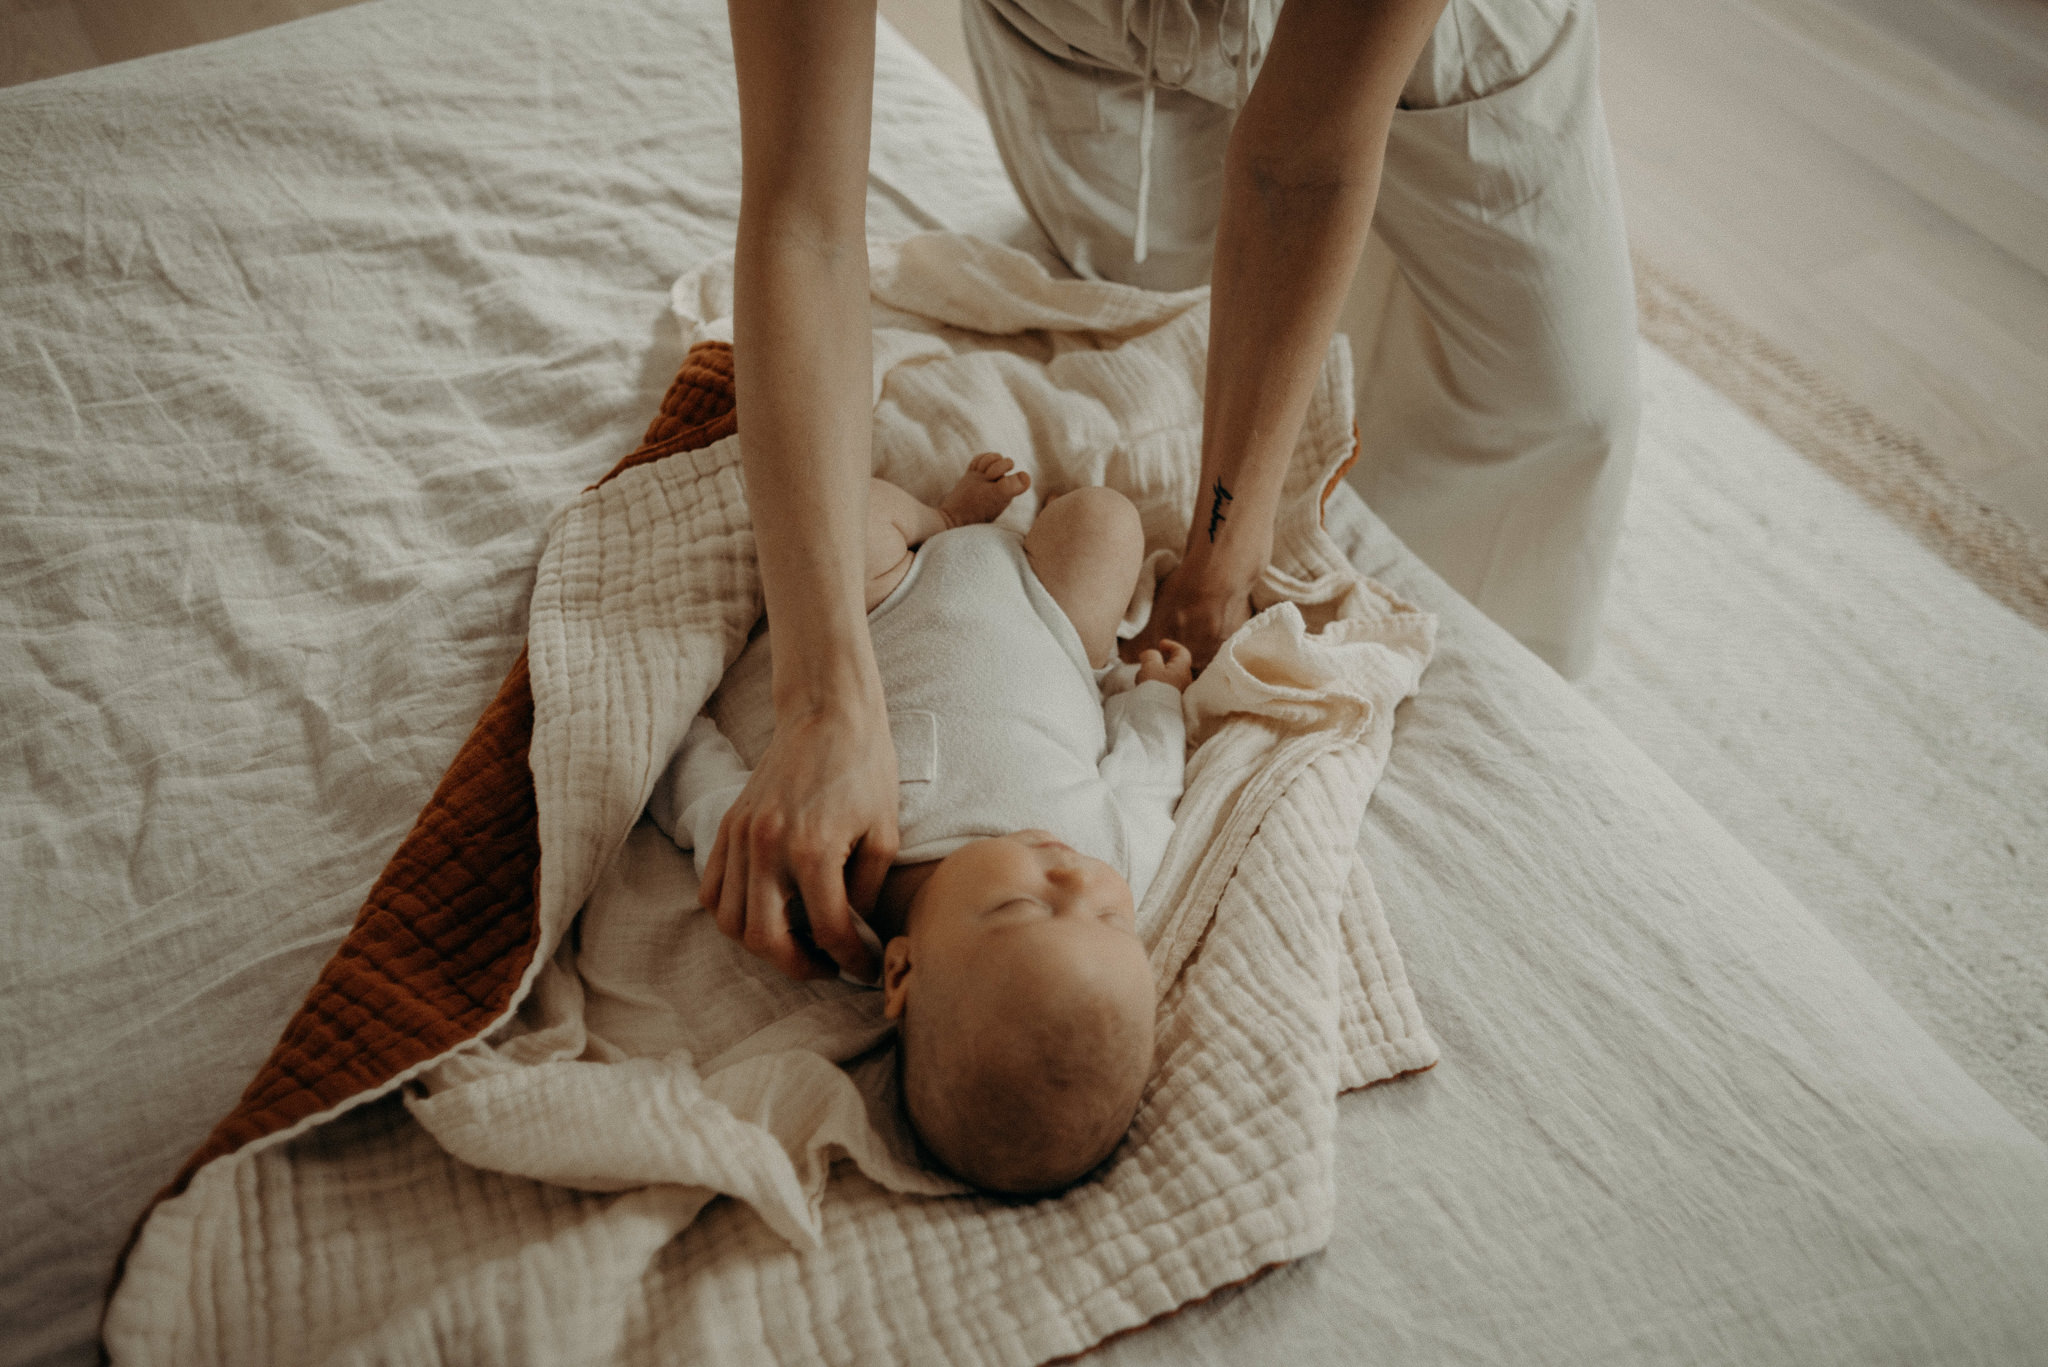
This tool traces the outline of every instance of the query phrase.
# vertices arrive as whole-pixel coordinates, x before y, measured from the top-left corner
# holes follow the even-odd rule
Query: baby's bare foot
[[[1014,470],[1012,460],[994,453],[984,453],[974,457],[965,472],[939,504],[939,510],[950,528],[990,522],[1000,515],[1014,498],[1029,488],[1031,480],[1029,473]]]

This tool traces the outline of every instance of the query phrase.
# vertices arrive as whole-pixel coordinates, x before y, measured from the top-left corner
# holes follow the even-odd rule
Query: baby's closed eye
[[[1135,919],[1134,910],[1118,902],[1102,902],[1089,905],[1070,905],[1060,910],[1041,900],[1026,897],[1013,899],[996,904],[983,913],[985,918],[1022,921],[1044,919],[1094,920],[1123,929],[1132,929]]]

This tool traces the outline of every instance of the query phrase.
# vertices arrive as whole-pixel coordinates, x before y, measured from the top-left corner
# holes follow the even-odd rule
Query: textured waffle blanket
[[[1106,1175],[1057,1198],[1024,1205],[979,1198],[918,1167],[898,1113],[878,993],[782,980],[721,938],[695,904],[691,863],[640,817],[656,777],[758,617],[760,602],[731,395],[730,268],[719,264],[679,280],[674,301],[692,351],[644,445],[556,517],[537,574],[527,649],[261,1073],[141,1224],[105,1322],[115,1362],[448,1361],[942,1361],[1028,1364],[1075,1352],[1327,1243],[1332,1225],[1335,1096],[1436,1062],[1355,838],[1393,738],[1396,705],[1415,690],[1432,651],[1434,621],[1355,572],[1321,527],[1322,503],[1353,449],[1349,358],[1333,346],[1288,476],[1260,612],[1185,696],[1193,752],[1175,834],[1144,908],[1160,990],[1157,1069],[1132,1132]],[[1153,548],[1176,545],[1194,509],[1207,299],[1050,278],[1031,258],[966,237],[935,234],[873,249],[877,473],[935,499],[974,451],[1002,450],[1035,476],[1006,519],[1026,524],[1043,496],[1105,482],[1137,501]]]

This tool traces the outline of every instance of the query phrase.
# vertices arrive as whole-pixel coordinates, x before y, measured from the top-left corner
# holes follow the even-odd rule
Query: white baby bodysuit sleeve
[[[1181,693],[1170,684],[1155,679],[1111,696],[1103,706],[1109,748],[1099,766],[1099,775],[1111,787],[1125,821],[1130,884],[1135,898],[1141,902],[1158,868],[1173,831],[1173,813],[1183,790],[1186,736]]]
[[[700,713],[692,722],[677,753],[657,781],[648,808],[654,823],[681,848],[694,850],[700,877],[723,817],[744,789],[751,773],[737,751],[707,715]]]

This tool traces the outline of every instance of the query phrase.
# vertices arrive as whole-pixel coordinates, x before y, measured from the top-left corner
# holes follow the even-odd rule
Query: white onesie
[[[1185,736],[1179,691],[1164,682],[1144,683],[1104,698],[1077,631],[1029,566],[1019,535],[997,526],[975,525],[937,534],[920,547],[903,581],[868,617],[900,768],[899,864],[939,859],[973,840],[1036,827],[1117,868],[1141,902],[1172,833],[1172,812],[1182,791]],[[700,871],[722,819],[774,731],[766,632],[747,645],[654,789],[649,813],[679,846],[696,850]]]

